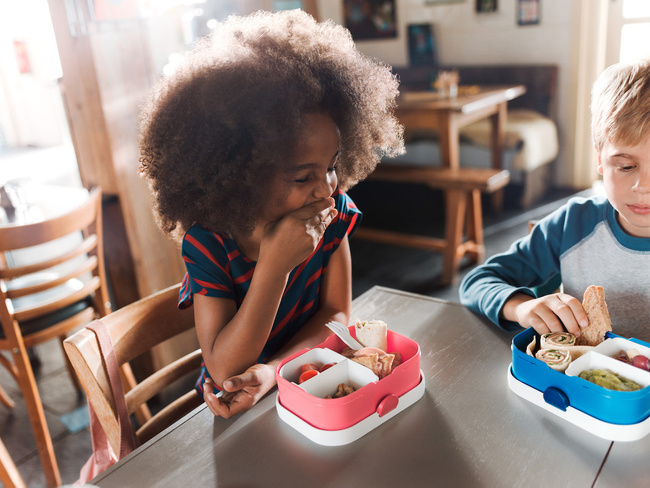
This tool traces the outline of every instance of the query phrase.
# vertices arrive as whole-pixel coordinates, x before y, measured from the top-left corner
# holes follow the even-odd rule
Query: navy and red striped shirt
[[[344,191],[338,190],[333,196],[338,214],[334,221],[330,224],[314,253],[291,272],[270,334],[258,362],[265,362],[281,349],[318,309],[321,280],[327,269],[330,257],[337,249],[345,235],[351,236],[360,222],[362,215],[354,203]],[[249,259],[243,254],[234,240],[223,234],[211,232],[197,224],[190,228],[184,237],[182,245],[182,254],[187,270],[179,295],[179,309],[191,306],[193,302],[192,296],[196,293],[208,296],[232,299],[240,307],[247,292],[257,263]],[[203,366],[200,378],[197,382],[197,391],[202,394],[207,369]]]

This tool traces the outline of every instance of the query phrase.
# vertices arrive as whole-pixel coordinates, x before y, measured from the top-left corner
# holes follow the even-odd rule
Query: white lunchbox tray
[[[624,425],[611,423],[600,420],[577,409],[569,406],[563,411],[548,403],[544,398],[544,393],[516,379],[509,367],[508,374],[508,384],[511,390],[519,396],[577,426],[601,438],[612,441],[635,441],[641,439],[650,433],[650,417],[640,423]]]

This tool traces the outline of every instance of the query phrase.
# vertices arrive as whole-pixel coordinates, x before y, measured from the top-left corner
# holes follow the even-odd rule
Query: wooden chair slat
[[[200,348],[191,353],[169,364],[143,380],[132,389],[126,393],[127,409],[130,414],[134,413],[141,404],[149,400],[160,391],[163,387],[168,385],[190,373],[196,371],[200,368],[202,361],[202,354]]]
[[[98,262],[96,256],[91,256],[83,262],[85,263],[79,265],[79,267],[72,271],[63,275],[59,275],[54,279],[34,285],[18,288],[14,288],[7,290],[7,297],[11,299],[19,298],[38,293],[61,286],[71,280],[82,276],[93,271],[97,266]]]
[[[87,254],[95,249],[97,242],[97,235],[94,234],[84,240],[81,245],[73,249],[66,253],[51,259],[30,265],[12,268],[0,269],[0,279],[11,279],[18,276],[22,276],[42,271],[53,267],[82,255]]]
[[[100,286],[100,279],[94,276],[90,281],[84,284],[84,287],[62,298],[48,301],[33,307],[26,307],[14,311],[14,318],[20,322],[37,318],[44,315],[49,314],[75,303],[95,292]]]

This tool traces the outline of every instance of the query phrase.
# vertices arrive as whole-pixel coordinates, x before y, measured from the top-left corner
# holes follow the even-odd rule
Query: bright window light
[[[621,36],[621,47],[620,58],[621,62],[629,63],[643,59],[650,59],[650,23],[636,23],[634,24],[627,24],[622,27]]]
[[[623,9],[623,17],[629,19],[635,18],[650,17],[650,1],[646,0],[624,0]]]

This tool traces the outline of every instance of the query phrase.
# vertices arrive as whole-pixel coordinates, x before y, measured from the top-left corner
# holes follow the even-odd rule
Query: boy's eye
[[[619,170],[623,172],[628,172],[632,171],[635,167],[631,165],[625,165],[623,166],[619,166]]]
[[[337,168],[337,164],[332,165],[334,166],[329,167],[327,171],[330,172],[334,172]]]

